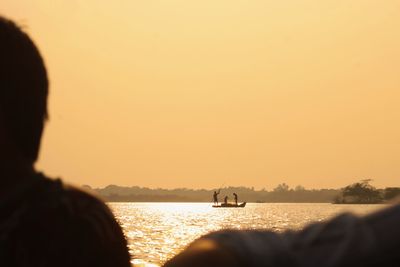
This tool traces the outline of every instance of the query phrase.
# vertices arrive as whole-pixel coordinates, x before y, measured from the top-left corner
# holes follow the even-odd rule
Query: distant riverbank
[[[110,185],[103,188],[93,188],[85,186],[87,190],[92,191],[108,202],[212,202],[213,192],[219,189],[189,189],[185,188],[173,189],[153,189],[135,186],[131,187],[125,187],[114,185]],[[233,201],[233,193],[238,194],[240,203],[242,201],[257,203],[331,203],[340,192],[338,189],[315,189],[309,190],[299,186],[292,189],[285,184],[282,184],[270,191],[264,190],[255,190],[254,188],[242,187],[227,187],[221,188],[221,192],[219,196],[221,202],[226,195],[229,201]]]
[[[83,186],[86,190],[92,192],[108,202],[208,202],[213,202],[213,191],[222,190],[218,197],[220,202],[228,195],[228,201],[233,201],[233,193],[239,194],[239,202],[245,201],[249,203],[323,203],[346,204],[380,204],[388,202],[400,195],[400,188],[395,187],[391,187],[383,189],[377,189],[369,184],[370,180],[364,180],[350,185],[340,189],[307,189],[301,186],[290,188],[287,184],[283,183],[271,190],[256,190],[251,187],[229,187],[210,189],[190,189],[186,188],[168,189],[140,187],[138,186],[127,187],[115,185],[110,185],[103,188],[93,188],[89,186]]]

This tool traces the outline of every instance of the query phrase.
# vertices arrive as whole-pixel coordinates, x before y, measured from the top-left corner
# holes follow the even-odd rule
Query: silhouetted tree
[[[289,190],[289,186],[285,183],[281,183],[283,184],[278,184],[278,186],[272,190],[275,192],[288,192]]]
[[[298,185],[295,187],[295,191],[305,191],[306,190],[305,187],[301,186],[302,185]]]
[[[342,194],[343,198],[343,202],[348,203],[361,203],[365,204],[378,203],[382,201],[382,198],[380,192],[374,187],[369,184],[370,180],[371,179],[367,179],[359,182],[345,187]]]

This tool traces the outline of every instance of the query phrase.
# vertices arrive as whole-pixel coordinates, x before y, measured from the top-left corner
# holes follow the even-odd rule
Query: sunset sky
[[[48,67],[51,84],[50,117],[45,133],[38,169],[76,185],[87,184],[97,187],[113,184],[129,186],[211,188],[226,185],[273,189],[278,183],[285,182],[292,186],[300,184],[308,188],[341,187],[364,178],[372,178],[376,187],[400,185],[400,0],[341,0],[148,0],[144,1],[132,0],[1,0],[0,13],[17,21],[32,37],[40,48]]]

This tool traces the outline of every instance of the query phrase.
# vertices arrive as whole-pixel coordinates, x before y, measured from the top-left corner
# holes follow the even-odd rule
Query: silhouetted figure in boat
[[[225,196],[224,199],[224,204],[228,204],[228,196]]]
[[[238,195],[235,193],[233,193],[236,206],[237,204],[238,206]]]
[[[130,267],[130,259],[125,238],[121,229],[107,206],[95,197],[76,188],[66,185],[59,179],[50,179],[33,169],[38,157],[42,132],[47,118],[47,106],[48,84],[47,72],[41,56],[31,39],[12,22],[0,16],[0,163],[0,266],[9,267],[48,267],[52,266],[65,267],[87,267],[91,266],[110,267]]]
[[[213,198],[215,206],[216,205],[218,205],[218,196],[220,193],[220,188],[217,193],[217,191],[214,191]]]

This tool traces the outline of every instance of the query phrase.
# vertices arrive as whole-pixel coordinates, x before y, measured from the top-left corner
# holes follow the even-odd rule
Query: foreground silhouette
[[[130,259],[125,238],[120,227],[105,204],[89,194],[66,185],[60,180],[52,180],[35,171],[34,166],[38,156],[42,132],[47,115],[47,105],[48,83],[46,71],[43,61],[37,49],[29,37],[12,22],[0,17],[0,160],[0,266],[14,267],[27,266],[25,267],[75,266],[126,267],[130,266]]]

